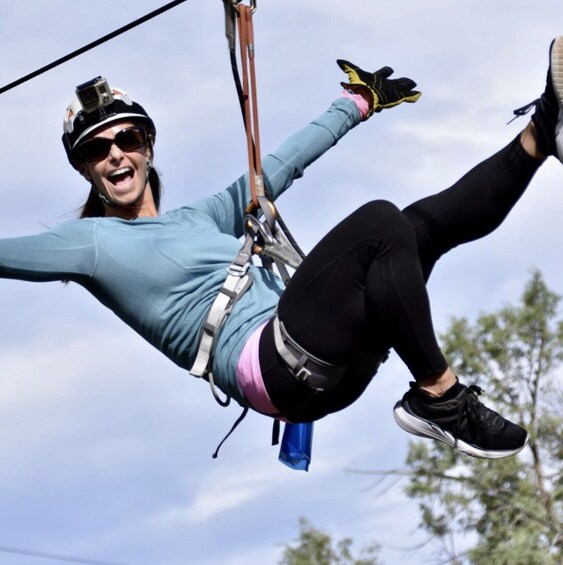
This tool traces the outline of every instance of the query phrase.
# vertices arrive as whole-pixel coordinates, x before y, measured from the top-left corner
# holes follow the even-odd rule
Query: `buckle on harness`
[[[335,387],[341,380],[345,370],[344,366],[336,365],[320,360],[308,352],[292,339],[287,332],[282,322],[276,316],[273,321],[273,327],[275,348],[292,375],[300,382],[305,384],[312,389],[318,391],[324,391]]]
[[[234,276],[242,278],[247,274],[250,264],[248,261],[241,265],[233,262],[229,265],[226,270],[227,270],[228,274]]]
[[[294,374],[295,378],[306,383],[311,376],[312,374],[310,370],[309,370],[304,366],[297,370]]]

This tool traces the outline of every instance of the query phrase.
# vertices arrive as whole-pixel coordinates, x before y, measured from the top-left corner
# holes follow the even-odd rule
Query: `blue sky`
[[[316,424],[313,463],[309,473],[293,472],[277,462],[277,450],[269,445],[271,425],[267,419],[250,414],[214,461],[210,455],[240,412],[234,407],[224,410],[214,403],[207,386],[177,369],[77,286],[1,281],[0,306],[0,546],[134,565],[228,565],[276,563],[283,544],[296,536],[298,519],[302,515],[337,538],[352,536],[361,544],[374,540],[384,545],[382,556],[387,564],[433,562],[427,549],[408,555],[402,551],[425,538],[416,532],[417,512],[398,486],[386,491],[372,488],[373,479],[350,471],[400,467],[406,454],[409,438],[393,423],[392,406],[408,387],[409,373],[393,355],[362,399],[352,408]],[[418,103],[383,112],[353,131],[315,165],[278,203],[285,219],[304,248],[309,249],[337,220],[371,198],[387,198],[401,206],[449,185],[472,166],[510,141],[526,123],[526,118],[507,125],[513,111],[543,92],[550,39],[563,31],[563,6],[559,0],[471,2],[438,0],[385,3],[363,0],[260,1],[255,19],[262,152],[268,152],[323,111],[339,93],[343,76],[334,61],[341,57],[373,70],[387,64],[416,80],[423,95]],[[0,237],[35,233],[71,217],[86,195],[87,185],[67,163],[60,140],[64,110],[77,85],[100,74],[144,104],[158,126],[155,163],[165,184],[164,209],[173,208],[228,186],[246,167],[245,141],[224,38],[222,2],[191,0],[150,22],[0,97],[0,116],[3,126]],[[563,294],[563,279],[557,251],[563,244],[563,177],[559,162],[550,159],[503,226],[491,236],[453,253],[437,266],[429,285],[437,331],[445,331],[450,315],[473,317],[518,299],[532,268],[540,268],[551,288]],[[31,1],[0,6],[0,46],[4,54],[0,83],[8,83],[164,4],[154,0],[97,0],[96,4],[66,0]],[[0,552],[0,565],[34,565],[41,559]]]

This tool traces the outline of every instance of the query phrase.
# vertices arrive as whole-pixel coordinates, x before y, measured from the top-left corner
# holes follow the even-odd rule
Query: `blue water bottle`
[[[311,458],[313,431],[313,422],[309,423],[301,423],[297,424],[289,423],[285,424],[284,431],[279,454],[279,460],[292,469],[308,471]]]

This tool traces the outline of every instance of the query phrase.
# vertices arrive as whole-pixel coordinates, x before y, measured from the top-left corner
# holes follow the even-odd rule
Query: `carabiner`
[[[257,8],[257,0],[250,0],[250,4],[249,7],[253,15],[256,12]],[[231,0],[231,2],[234,8],[238,11],[238,5],[242,3],[244,1],[242,0]]]

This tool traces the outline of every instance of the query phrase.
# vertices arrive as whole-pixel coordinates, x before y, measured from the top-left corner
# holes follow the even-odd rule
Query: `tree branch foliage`
[[[353,542],[351,538],[346,538],[334,543],[330,535],[316,528],[306,518],[300,518],[300,531],[299,538],[295,543],[286,545],[282,558],[278,565],[378,565],[377,555],[380,548],[375,544],[368,546],[361,551],[361,557],[357,558],[353,556],[352,551]]]
[[[406,494],[419,502],[422,526],[433,538],[440,539],[450,562],[480,565],[555,565],[563,563],[563,403],[561,368],[563,360],[563,322],[557,318],[560,297],[548,289],[540,273],[535,271],[526,286],[520,304],[503,308],[493,314],[482,314],[473,325],[465,318],[453,319],[447,333],[442,337],[444,353],[464,382],[480,384],[487,392],[486,402],[503,415],[527,428],[530,435],[529,445],[519,456],[498,460],[473,459],[459,454],[441,443],[426,441],[411,442],[406,462],[410,478]],[[457,556],[454,544],[450,541],[469,536],[477,538],[474,546]]]

